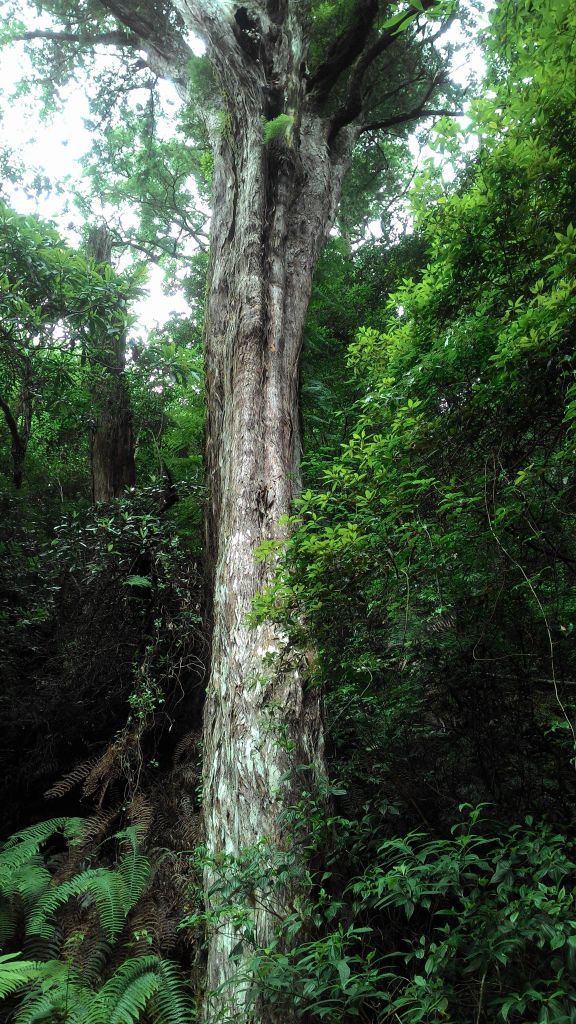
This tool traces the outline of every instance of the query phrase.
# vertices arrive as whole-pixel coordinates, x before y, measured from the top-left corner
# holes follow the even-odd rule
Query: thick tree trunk
[[[95,415],[91,431],[90,450],[93,502],[97,503],[121,496],[126,489],[136,484],[134,442],[129,394],[125,378],[126,336],[122,327],[103,335],[97,347],[90,352],[89,356],[93,371],[91,389],[95,407]],[[92,231],[88,246],[89,253],[96,263],[111,263],[111,246],[107,228],[103,226]]]
[[[100,405],[96,422],[92,430],[90,448],[92,480],[92,491],[94,503],[111,500],[122,495],[127,488],[134,486],[136,481],[132,419],[127,389],[119,371],[110,379],[108,394],[100,398]]]
[[[264,93],[245,91],[230,107],[230,123],[222,133],[216,148],[211,256],[206,333],[207,429],[206,465],[208,486],[207,549],[213,584],[213,635],[211,669],[204,715],[204,799],[207,851],[214,864],[207,871],[207,890],[218,884],[218,861],[252,849],[266,860],[265,850],[287,850],[295,845],[285,813],[307,780],[324,773],[320,693],[307,683],[302,663],[283,664],[273,656],[282,649],[283,639],[272,624],[250,628],[246,622],[255,595],[270,581],[275,566],[255,558],[255,549],[265,540],[282,538],[287,533],[281,519],[289,513],[299,484],[299,364],[303,330],[315,262],[331,224],[346,163],[345,148],[330,153],[321,119],[298,114],[292,137],[263,145],[262,129],[267,110]],[[246,1003],[250,986],[245,969],[251,946],[237,927],[223,922],[209,938],[208,991],[221,990],[207,1008],[207,1018],[268,1021],[278,1020],[262,1003],[249,1012]],[[258,881],[244,899],[253,921],[253,942],[258,946],[268,946],[278,924],[291,910],[302,881],[296,866],[293,880],[279,888]],[[308,779],[300,768],[309,765]]]

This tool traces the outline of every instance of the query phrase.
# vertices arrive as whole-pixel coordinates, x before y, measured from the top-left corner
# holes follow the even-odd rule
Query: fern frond
[[[4,856],[5,852],[24,843],[32,842],[38,847],[58,831],[62,831],[66,838],[70,840],[75,839],[82,833],[83,818],[74,818],[61,816],[30,826],[14,834],[4,843],[0,858]]]
[[[140,842],[144,841],[150,832],[154,821],[154,809],[151,803],[144,797],[138,793],[131,800],[127,808],[127,815],[129,819],[133,824],[136,830]]]
[[[111,824],[120,812],[120,807],[117,806],[108,810],[101,810],[85,819],[81,839],[83,844],[91,843],[95,840],[100,838],[108,829]]]
[[[120,761],[126,747],[126,740],[115,740],[106,749],[91,768],[84,781],[83,791],[85,796],[93,796],[100,787],[105,787],[120,775]]]
[[[33,961],[19,960],[19,953],[11,953],[0,955],[0,998],[4,998],[38,977],[43,966]]]
[[[111,955],[111,945],[100,937],[89,936],[78,948],[75,955],[74,965],[78,971],[80,979],[84,985],[95,987],[100,983],[104,972],[104,968]]]
[[[42,865],[38,855],[41,845],[58,832],[62,832],[69,842],[75,841],[81,833],[83,819],[61,817],[37,824],[15,834],[8,839],[0,852],[0,892],[8,897],[19,891],[19,885],[23,886],[23,893],[41,890],[46,882],[46,870]],[[27,864],[30,870],[22,876],[21,871]]]
[[[162,979],[162,983],[154,1000],[153,1004],[154,1018],[157,1024],[186,1024],[192,1019],[192,1005],[190,996],[183,976],[176,965],[170,961],[160,960],[157,967],[158,972]]]
[[[128,891],[125,880],[118,872],[105,872],[96,882],[92,889],[93,898],[98,910],[103,930],[108,940],[113,943],[121,931],[127,915],[136,901],[140,893],[135,890]]]
[[[134,848],[122,861],[117,871],[102,868],[88,869],[81,873],[41,894],[29,916],[27,934],[35,934],[49,939],[54,935],[55,926],[52,920],[58,908],[72,898],[86,897],[88,901],[96,905],[102,927],[108,941],[113,942],[121,931],[128,914],[142,893],[150,878],[151,867],[147,859]]]
[[[14,1024],[46,1024],[53,1021],[66,1021],[66,1024],[82,1024],[93,998],[93,993],[82,984],[73,968],[58,961],[52,960],[40,964],[35,988],[25,996],[14,1016]]]
[[[38,855],[12,873],[11,883],[13,891],[19,895],[26,909],[28,909],[48,887],[51,881],[51,875],[41,859]]]
[[[77,784],[84,781],[97,763],[97,759],[93,758],[77,766],[65,775],[43,793],[46,798],[56,798],[64,796]]]
[[[141,1013],[149,1004],[161,985],[161,979],[156,974],[149,971],[132,980],[122,993],[108,1010],[108,1014],[103,1019],[104,1023],[109,1020],[109,1024],[130,1024],[138,1019]]]
[[[185,983],[175,965],[154,956],[142,956],[125,961],[99,991],[84,1024],[132,1024],[139,1019],[141,1013],[147,1008],[147,1015],[156,1024],[191,1024],[191,1003],[186,994]]]
[[[55,932],[49,939],[35,934],[26,936],[24,940],[24,952],[27,959],[44,962],[51,961],[56,961],[59,953],[61,942],[61,936]]]
[[[4,947],[9,940],[13,937],[16,927],[18,918],[14,907],[10,901],[2,899],[0,902],[0,948]]]
[[[27,934],[35,934],[49,939],[54,935],[55,927],[51,919],[59,907],[74,897],[89,896],[96,905],[100,915],[102,926],[109,940],[113,941],[121,930],[125,917],[125,884],[119,875],[104,868],[87,869],[87,870],[43,893],[31,912],[27,927]]]
[[[133,907],[145,889],[150,879],[152,869],[150,863],[146,857],[138,852],[138,839],[135,825],[130,827],[118,835],[126,836],[131,844],[131,850],[122,860],[118,868],[118,872],[124,882],[126,889],[127,911]]]
[[[150,956],[144,956],[129,959],[123,962],[116,970],[112,976],[101,988],[97,994],[85,1024],[108,1024],[113,1010],[130,990],[133,985],[144,977],[149,977],[156,965],[157,958]],[[136,1013],[129,1017],[129,998],[124,1007],[127,1021],[135,1020],[145,1005],[135,1006]],[[137,993],[141,996],[144,988],[138,988]],[[151,990],[149,998],[154,994]]]

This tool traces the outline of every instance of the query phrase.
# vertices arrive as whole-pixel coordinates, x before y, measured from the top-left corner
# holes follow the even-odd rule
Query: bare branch
[[[187,90],[187,81],[186,66],[193,56],[193,52],[180,32],[171,25],[166,18],[161,17],[127,0],[100,0],[102,7],[115,17],[121,24],[125,25],[138,40],[138,46],[146,53],[148,65],[155,74],[173,81],[181,94],[185,97]]]
[[[413,110],[402,113],[381,121],[376,121],[364,124],[359,129],[359,135],[369,131],[383,130],[415,120],[422,120],[431,117],[459,117],[466,116],[466,112],[461,110],[451,110],[447,108],[431,109],[414,108]]]
[[[48,30],[32,30],[11,36],[9,42],[44,40],[59,43],[67,43],[89,47],[97,45],[108,45],[119,47],[137,48],[141,45],[138,36],[133,33],[124,32],[120,30],[94,34],[88,34],[68,32],[60,32]]]

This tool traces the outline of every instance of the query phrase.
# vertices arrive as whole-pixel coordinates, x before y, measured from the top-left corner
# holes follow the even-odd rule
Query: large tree
[[[343,179],[352,161],[368,165],[383,133],[444,112],[451,99],[444,72],[445,55],[434,44],[454,14],[454,4],[424,0],[399,5],[370,0],[318,5],[277,0],[260,0],[243,5],[212,0],[141,1],[111,0],[74,5],[59,1],[40,5],[61,20],[62,28],[16,29],[15,35],[30,42],[41,39],[58,54],[59,69],[74,46],[84,53],[98,44],[124,51],[129,69],[170,78],[184,95],[189,87],[190,32],[206,41],[210,75],[195,73],[196,101],[203,107],[213,155],[212,210],[205,338],[206,418],[206,564],[211,597],[212,651],[204,721],[204,796],[206,843],[211,863],[249,848],[287,848],[292,841],[285,809],[292,801],[304,765],[314,778],[324,772],[320,694],[307,680],[307,660],[281,654],[284,640],[274,624],[247,625],[252,600],[274,573],[274,560],[255,558],[255,550],[265,542],[282,541],[286,528],[283,522],[298,488],[301,435],[299,411],[299,369],[303,330],[315,263],[336,216]],[[233,980],[239,967],[229,954],[242,952],[241,933],[234,925],[214,929],[209,948],[208,988],[224,987],[220,999],[244,1020],[247,986]],[[292,908],[299,883],[297,870],[292,881],[268,893],[257,882],[245,900],[253,909],[255,942],[266,946],[279,920]],[[257,1018],[272,1020],[271,1012],[259,1006]],[[207,888],[214,884],[214,868],[207,869]]]

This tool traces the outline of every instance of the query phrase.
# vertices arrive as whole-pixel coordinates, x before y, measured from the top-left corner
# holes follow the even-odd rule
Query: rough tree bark
[[[136,478],[133,429],[129,394],[125,378],[126,338],[125,330],[120,326],[116,330],[103,334],[89,354],[89,359],[94,371],[92,390],[95,408],[95,418],[91,429],[90,451],[93,502],[97,503],[119,497],[128,488],[135,485]],[[105,225],[92,230],[88,244],[88,253],[96,263],[111,263],[111,240]]]
[[[204,791],[207,848],[214,858],[222,851],[233,855],[264,840],[283,848],[291,842],[281,811],[294,800],[298,766],[311,764],[313,774],[323,772],[323,740],[318,691],[306,686],[305,674],[299,666],[283,670],[264,664],[264,656],[280,650],[283,641],[271,624],[250,629],[245,622],[255,595],[270,579],[274,565],[257,561],[254,549],[265,540],[281,538],[286,532],[280,521],[289,512],[299,484],[300,451],[298,385],[301,340],[316,258],[331,224],[347,155],[344,145],[330,153],[321,121],[302,114],[300,96],[294,97],[298,115],[291,141],[262,146],[262,123],[268,112],[264,90],[230,113],[230,126],[217,145],[214,190],[214,217],[206,339],[207,433],[206,467],[210,498],[206,539],[214,578],[212,662],[204,716]],[[267,946],[280,919],[289,911],[294,894],[287,886],[281,896],[253,892],[256,944]],[[217,930],[210,944],[207,985],[213,989],[230,979],[235,969],[228,955],[239,948],[239,936],[230,928]],[[292,63],[299,58],[288,45],[283,54],[296,93],[301,88]],[[241,1011],[242,994],[237,990],[233,1000]]]

